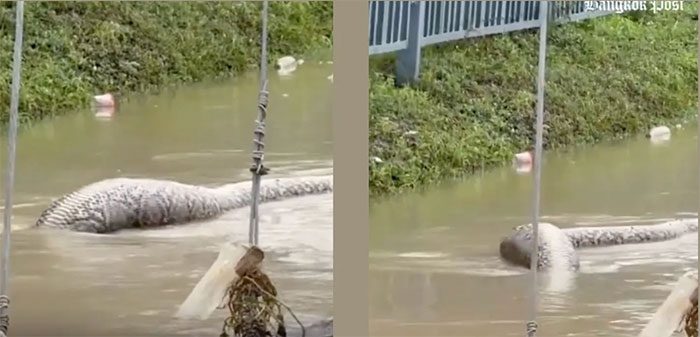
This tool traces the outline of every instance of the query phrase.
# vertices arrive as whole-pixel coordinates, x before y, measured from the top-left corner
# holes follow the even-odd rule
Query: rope
[[[544,103],[545,76],[546,62],[547,14],[547,1],[540,1],[540,11],[539,16],[541,22],[539,40],[539,52],[537,86],[536,133],[534,167],[533,212],[533,234],[532,247],[530,261],[530,267],[532,279],[531,289],[531,314],[530,319],[526,326],[527,328],[527,337],[535,337],[537,329],[538,293],[537,271],[538,267],[539,227],[540,198],[541,184],[541,169],[543,145]]]
[[[23,37],[24,1],[16,1],[16,10],[15,35],[12,69],[11,98],[10,107],[10,116],[8,142],[8,160],[5,179],[5,198],[3,220],[2,245],[2,267],[0,270],[2,274],[2,279],[0,283],[0,332],[6,336],[9,328],[9,316],[8,312],[9,306],[8,288],[9,272],[9,263],[12,213],[15,163],[16,153],[16,143],[18,124],[19,94],[20,86],[21,64]]]
[[[268,1],[264,0],[262,11],[262,31],[261,50],[260,73],[260,79],[261,83],[258,101],[258,115],[254,132],[254,149],[252,154],[253,164],[250,169],[253,175],[252,184],[252,197],[250,217],[249,242],[252,245],[258,245],[259,239],[259,219],[258,214],[259,194],[261,177],[268,173],[268,169],[263,166],[264,152],[265,119],[267,114],[268,101],[267,80],[267,39]]]

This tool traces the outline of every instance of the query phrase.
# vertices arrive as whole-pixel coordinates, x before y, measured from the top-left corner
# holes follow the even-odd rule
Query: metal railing
[[[534,28],[539,27],[539,1],[369,1],[369,55],[397,52],[397,82],[401,83],[417,79],[419,74],[421,49],[426,46],[444,42]],[[615,13],[608,11],[592,10],[586,6],[587,1],[552,1],[548,11],[551,19],[560,22],[577,21]]]

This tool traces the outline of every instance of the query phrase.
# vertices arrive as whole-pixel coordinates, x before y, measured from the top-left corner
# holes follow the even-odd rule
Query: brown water
[[[11,334],[18,336],[77,335],[88,336],[165,335],[218,335],[226,312],[220,309],[208,321],[178,321],[171,316],[216,257],[220,244],[229,239],[244,243],[247,239],[249,208],[237,210],[212,221],[151,231],[127,231],[105,236],[29,228],[43,208],[55,197],[97,180],[118,176],[161,178],[196,184],[216,185],[250,179],[249,167],[258,88],[257,74],[250,74],[234,80],[186,87],[151,96],[132,97],[109,119],[97,118],[89,111],[68,115],[29,129],[19,137],[11,268]],[[267,252],[267,269],[286,303],[307,323],[332,314],[332,197],[330,193],[261,205],[260,244]],[[325,56],[318,60],[309,60],[288,76],[270,75],[270,105],[266,131],[266,162],[275,176],[332,173],[331,83],[327,78],[333,71]]]
[[[449,183],[429,191],[372,203],[370,214],[371,235],[370,270],[370,331],[373,336],[459,336],[486,337],[523,336],[530,309],[528,297],[530,276],[521,269],[508,266],[497,257],[500,239],[514,227],[531,221],[532,175],[516,174],[512,168],[503,168],[460,182]],[[564,227],[660,222],[678,215],[696,214],[698,201],[697,133],[695,129],[676,131],[670,143],[655,146],[643,138],[619,144],[602,145],[565,154],[547,154],[544,158],[542,196],[542,220]],[[683,272],[697,266],[698,235],[691,234],[669,242],[580,250],[581,271],[574,276],[541,274],[539,287],[538,336],[596,336],[623,337],[636,335]]]

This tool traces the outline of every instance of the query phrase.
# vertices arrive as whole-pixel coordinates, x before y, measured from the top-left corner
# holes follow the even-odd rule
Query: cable
[[[8,288],[10,268],[9,270],[9,263],[11,236],[11,227],[15,168],[16,154],[16,143],[19,120],[18,116],[19,102],[19,98],[23,36],[24,1],[16,1],[16,10],[15,35],[12,69],[12,74],[8,147],[8,154],[5,181],[5,198],[3,220],[2,245],[2,267],[0,271],[2,274],[2,280],[0,283],[0,332],[6,335],[9,328],[9,305]]]
[[[540,11],[539,15],[540,23],[538,73],[537,79],[536,132],[534,163],[534,177],[532,226],[533,234],[531,255],[530,259],[531,281],[531,310],[529,322],[527,324],[527,337],[535,337],[537,328],[538,294],[538,288],[539,240],[539,223],[541,180],[541,169],[543,145],[544,103],[546,57],[547,27],[548,18],[547,1],[540,1]]]
[[[262,30],[261,49],[260,72],[260,83],[261,81],[258,103],[258,115],[254,132],[253,164],[250,170],[253,174],[252,183],[252,193],[249,234],[249,243],[252,245],[258,245],[259,239],[259,217],[258,210],[261,176],[267,174],[268,169],[263,166],[264,152],[265,119],[267,114],[268,97],[267,84],[268,86],[267,73],[267,42],[268,0],[263,1],[262,16]]]

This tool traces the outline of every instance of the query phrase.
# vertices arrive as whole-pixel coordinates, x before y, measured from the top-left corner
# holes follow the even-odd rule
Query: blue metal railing
[[[369,1],[369,55],[397,52],[397,79],[400,83],[417,79],[419,72],[421,47],[444,42],[534,28],[539,27],[539,1]],[[552,1],[549,7],[550,19],[560,22],[575,21],[607,15],[615,12],[592,10],[586,7],[586,1]]]

